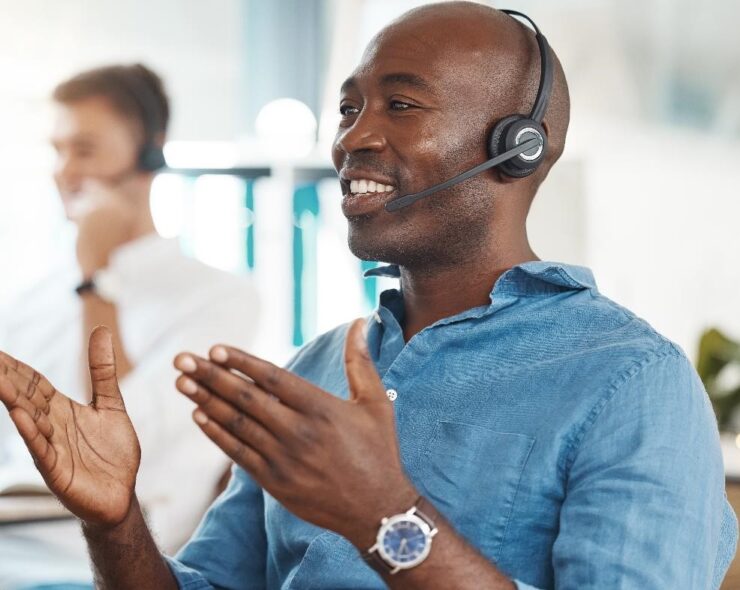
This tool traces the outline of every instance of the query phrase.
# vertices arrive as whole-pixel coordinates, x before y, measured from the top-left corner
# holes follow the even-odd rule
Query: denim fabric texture
[[[716,420],[701,382],[683,352],[636,316],[599,293],[588,268],[536,260],[507,270],[496,282],[488,304],[439,321],[403,342],[403,295],[397,290],[383,291],[377,312],[369,320],[368,345],[385,387],[398,392],[394,404],[402,458],[409,478],[466,539],[522,589],[573,588],[716,589],[735,553],[738,523],[724,493],[724,475]],[[257,486],[243,470],[235,467],[229,487],[210,509],[191,541],[169,563],[182,588],[383,589],[382,579],[363,562],[357,549],[342,537],[298,519]],[[343,361],[346,324],[308,343],[287,366],[290,370],[344,399],[348,394]],[[398,273],[394,268],[369,273]]]

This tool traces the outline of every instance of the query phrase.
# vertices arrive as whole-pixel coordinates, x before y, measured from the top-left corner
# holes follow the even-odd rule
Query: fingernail
[[[195,361],[192,357],[188,356],[183,356],[178,360],[177,367],[181,370],[185,372],[193,372],[197,369],[197,365]]]
[[[181,391],[189,395],[193,395],[197,393],[198,390],[197,385],[194,381],[188,378],[183,378],[181,381]]]
[[[202,412],[198,410],[197,409],[194,413],[194,420],[199,424],[203,425],[207,423],[208,421],[208,417]]]
[[[211,350],[210,355],[211,359],[215,361],[220,363],[225,362],[228,358],[228,354],[225,348],[221,346],[216,346]]]

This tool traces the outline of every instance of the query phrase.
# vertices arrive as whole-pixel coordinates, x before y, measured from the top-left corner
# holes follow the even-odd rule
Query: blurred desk
[[[740,452],[735,435],[724,433],[721,436],[721,442],[726,478],[726,488],[728,499],[736,514],[740,514]],[[740,589],[740,561],[736,556],[729,569],[721,588],[723,590],[736,590]]]
[[[6,525],[75,518],[72,514],[64,508],[54,496],[46,495],[9,495],[0,497],[0,526]]]
[[[740,561],[736,556],[731,564],[720,590],[736,590],[740,589]],[[740,478],[736,476],[732,477],[728,476],[726,486],[727,494],[729,501],[733,508],[736,514],[740,513]]]

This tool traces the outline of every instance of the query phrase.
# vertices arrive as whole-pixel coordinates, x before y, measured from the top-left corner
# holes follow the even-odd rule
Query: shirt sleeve
[[[644,590],[671,588],[714,588],[720,582],[728,564],[720,556],[735,548],[738,528],[724,495],[724,472],[715,418],[702,385],[687,359],[672,347],[632,366],[617,378],[610,389],[593,410],[573,445],[565,497],[560,516],[560,531],[553,548],[553,563],[556,588],[640,588]]]
[[[243,469],[234,466],[229,486],[210,508],[191,539],[174,558],[167,557],[167,562],[182,590],[197,590],[215,588],[238,588],[246,590],[264,589],[266,584],[267,543],[264,525],[264,503],[262,490]]]

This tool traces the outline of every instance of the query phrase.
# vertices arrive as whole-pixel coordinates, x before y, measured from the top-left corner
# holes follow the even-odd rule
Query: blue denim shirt
[[[498,278],[487,304],[441,320],[404,342],[402,294],[396,290],[384,291],[368,332],[369,350],[386,387],[398,393],[394,404],[403,463],[411,480],[467,540],[523,589],[567,588],[716,589],[734,554],[738,524],[724,494],[724,474],[715,417],[700,381],[683,353],[645,322],[598,293],[589,269],[539,261],[516,266]],[[229,487],[208,512],[193,538],[169,563],[182,588],[383,589],[384,583],[346,539],[296,518],[253,482],[244,471],[235,467]],[[348,395],[343,362],[343,347],[347,326],[341,326],[306,345],[288,365],[291,370],[341,398]]]

